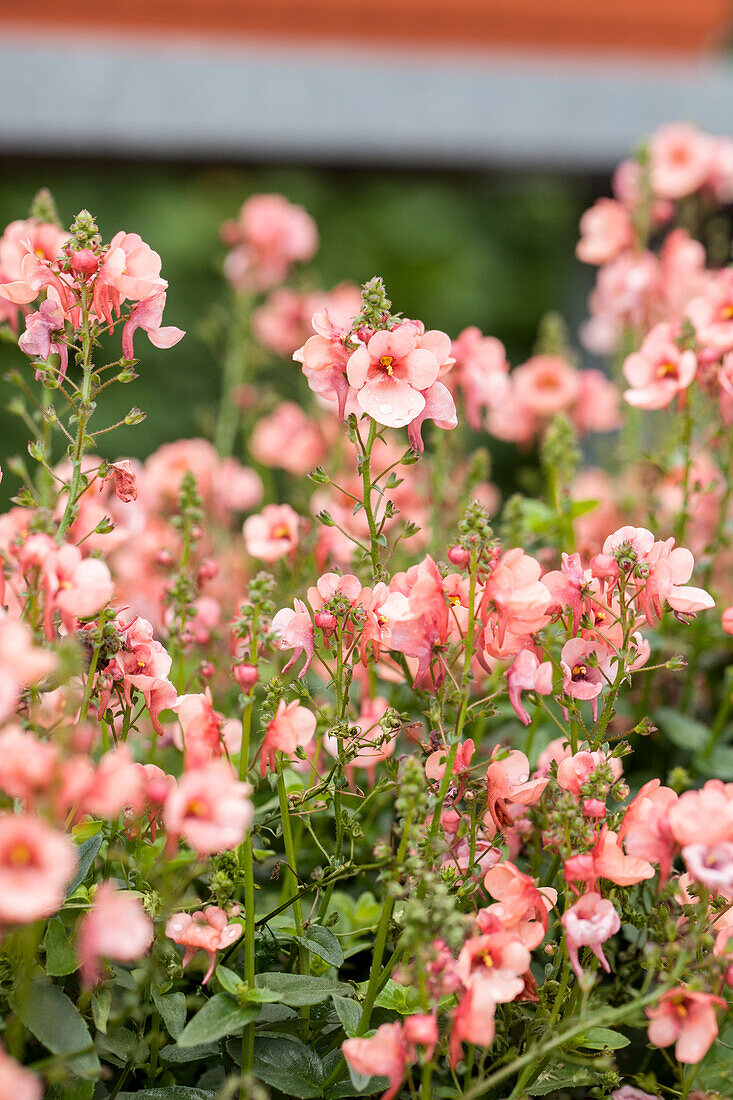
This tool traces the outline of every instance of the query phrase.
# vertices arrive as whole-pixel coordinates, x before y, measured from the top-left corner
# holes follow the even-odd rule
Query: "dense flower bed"
[[[733,198],[733,144],[676,123],[660,129],[614,176],[614,193],[583,215],[577,258],[599,268],[582,342],[611,359],[611,373],[581,368],[560,319],[547,317],[532,358],[511,370],[501,341],[470,327],[454,338],[394,311],[381,278],[320,292],[297,281],[319,246],[313,219],[279,195],[253,195],[222,229],[228,290],[221,403],[210,436],[164,444],[144,462],[106,459],[105,389],[134,382],[143,332],[156,347],[173,348],[185,333],[162,322],[167,289],[159,258],[137,234],[120,231],[106,244],[87,210],[64,232],[47,193],[0,237],[0,322],[18,346],[16,410],[29,428],[28,456],[4,461],[16,495],[0,523],[0,1012],[0,1098],[199,1100],[203,1097],[612,1097],[616,1100],[730,1096],[733,963],[733,722],[731,538],[733,458],[733,279],[726,208]],[[527,490],[504,500],[489,476],[491,438],[517,445]],[[583,465],[583,451],[609,455],[604,467]]]

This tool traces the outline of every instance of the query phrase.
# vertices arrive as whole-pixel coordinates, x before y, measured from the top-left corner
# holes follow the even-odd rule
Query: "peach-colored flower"
[[[175,789],[169,794],[163,813],[163,821],[171,842],[181,838],[201,857],[237,847],[241,842],[252,820],[253,809],[248,797],[251,789],[248,784],[238,782],[230,765],[222,759],[184,774]]]
[[[58,763],[58,751],[54,743],[41,741],[28,732],[15,725],[8,725],[0,731],[0,758],[2,765],[0,772],[0,789],[11,798],[21,799],[30,803],[39,795],[48,789]]]
[[[587,782],[596,769],[605,765],[609,767],[613,780],[620,778],[623,770],[622,760],[610,756],[601,750],[591,751],[581,751],[565,757],[558,763],[557,776],[558,787],[569,792],[579,797],[583,786]]]
[[[77,941],[81,962],[83,982],[89,986],[94,986],[102,976],[100,958],[109,958],[122,962],[132,962],[147,952],[153,940],[153,922],[144,910],[138,898],[131,893],[119,892],[112,881],[104,881],[96,891],[91,908],[80,923]]]
[[[298,675],[299,680],[307,673],[314,655],[314,633],[313,622],[306,606],[301,600],[295,597],[293,609],[284,608],[277,612],[273,618],[271,628],[277,640],[277,647],[282,650],[293,650],[292,656],[283,669],[283,673],[289,671],[302,654],[305,654],[306,660]]]
[[[243,532],[247,552],[252,556],[268,563],[272,563],[288,555],[292,555],[297,547],[299,538],[299,517],[289,504],[278,505],[270,504],[264,507],[262,513],[247,518],[244,523]]]
[[[192,914],[183,912],[172,915],[166,925],[166,936],[174,942],[185,947],[182,969],[186,968],[198,950],[203,950],[208,954],[209,965],[201,984],[207,984],[213,974],[218,951],[229,947],[239,939],[243,931],[242,923],[229,922],[225,911],[217,906],[210,906],[202,911],[196,911]]]
[[[82,558],[82,553],[76,545],[65,544],[47,558],[44,564],[42,581],[45,595],[44,622],[48,639],[54,638],[53,621],[53,612],[59,610],[65,628],[69,631],[75,629],[79,618],[90,618],[110,601],[114,588],[108,566],[98,558]]]
[[[442,360],[450,353],[450,339],[443,333],[425,333],[422,338],[418,327],[411,322],[405,322],[390,330],[378,331],[351,354],[347,366],[347,375],[350,385],[357,391],[357,401],[362,410],[379,423],[391,427],[405,427],[424,410],[426,402],[423,392],[429,389],[437,380]],[[446,347],[439,350],[424,345],[425,336],[445,339]]]
[[[50,916],[60,908],[64,901],[66,886],[73,876],[77,865],[76,850],[65,835],[51,828],[38,817],[5,813],[0,818],[0,921],[26,923]]]
[[[473,983],[463,994],[457,1008],[454,1013],[450,1042],[450,1064],[455,1068],[461,1056],[462,1044],[466,1042],[482,1047],[489,1047],[493,1041],[495,1033],[494,1019],[496,1003],[492,997],[490,988],[482,983]]]
[[[634,238],[633,224],[628,211],[621,203],[609,198],[601,198],[588,210],[582,216],[580,222],[581,238],[576,247],[576,257],[584,263],[599,265],[608,263],[632,245]]]
[[[595,890],[599,878],[604,878],[622,886],[629,886],[654,877],[655,873],[654,869],[648,861],[626,854],[623,850],[617,834],[604,825],[591,851],[573,856],[566,860],[564,866],[564,874],[568,883],[582,881],[588,890]]]
[[[536,355],[513,371],[511,377],[517,399],[539,417],[549,417],[572,406],[578,396],[580,383],[578,373],[566,360],[557,355]]]
[[[355,1072],[369,1076],[377,1075],[386,1076],[389,1080],[389,1087],[383,1095],[382,1100],[392,1100],[398,1093],[407,1068],[409,1056],[402,1023],[397,1022],[381,1024],[374,1036],[367,1038],[349,1038],[342,1043],[341,1048],[344,1057]]]
[[[307,416],[301,407],[294,402],[285,401],[280,403],[270,415],[259,420],[253,429],[249,444],[252,456],[263,465],[283,469],[297,476],[303,476],[323,461],[328,451],[329,439],[322,425]]]
[[[590,700],[594,719],[597,717],[598,697],[605,686],[612,682],[615,672],[612,662],[614,657],[613,650],[603,642],[572,637],[563,647],[561,653],[561,666],[563,673],[563,692],[572,698],[580,700]]]
[[[524,976],[530,968],[531,954],[528,948],[514,933],[506,931],[497,918],[497,930],[467,940],[460,952],[457,962],[457,973],[466,988],[482,985],[495,1003],[510,1002],[520,995],[524,988]]]
[[[0,1096],[10,1100],[41,1100],[44,1091],[41,1080],[36,1074],[22,1067],[0,1047]]]
[[[645,337],[638,352],[630,354],[624,362],[623,371],[630,388],[625,391],[624,398],[630,405],[649,410],[660,409],[668,406],[675,396],[685,390],[694,379],[697,368],[697,360],[693,350],[680,350],[675,338],[676,334],[673,324],[662,322],[650,330]]]
[[[160,290],[153,296],[136,303],[123,327],[122,336],[122,347],[125,358],[130,360],[135,359],[133,341],[134,333],[139,329],[143,329],[154,348],[167,349],[176,345],[185,335],[185,331],[173,326],[162,326],[162,316],[166,301],[166,290]]]
[[[250,293],[268,289],[285,278],[295,262],[303,262],[311,259],[318,247],[318,235],[315,223],[303,207],[289,202],[283,195],[273,194],[254,194],[243,204],[235,221],[225,222],[221,229],[222,240],[233,248],[224,262],[224,274],[236,291]]]
[[[651,182],[655,196],[675,201],[700,190],[709,178],[712,168],[713,146],[711,138],[686,122],[674,122],[656,129],[650,140],[649,147]]]
[[[540,579],[542,570],[538,561],[519,548],[513,548],[504,553],[493,568],[485,584],[480,609],[480,617],[485,620],[488,611],[495,607],[497,614],[497,641],[500,646],[507,630],[519,636],[531,634],[545,626],[551,620],[547,610],[550,603],[550,593]]]
[[[485,927],[485,918],[497,917],[508,931],[514,932],[531,951],[543,940],[548,926],[548,913],[557,900],[557,892],[551,888],[538,889],[533,879],[522,873],[511,861],[505,860],[486,871],[484,878],[484,887],[496,901],[478,913],[477,919],[481,928]]]
[[[498,830],[504,830],[512,820],[507,808],[512,804],[531,805],[539,800],[548,782],[546,778],[530,779],[530,771],[529,762],[525,754],[518,750],[513,750],[503,756],[504,750],[500,746],[496,746],[486,773],[487,791],[487,809]]]
[[[675,852],[679,847],[673,835],[669,818],[669,810],[677,802],[677,795],[672,789],[660,785],[660,779],[652,779],[642,787],[637,795],[627,807],[618,834],[620,840],[624,841],[628,854],[660,865],[660,885],[664,885],[669,875]]]
[[[530,717],[521,700],[521,692],[526,691],[533,691],[541,695],[547,695],[551,693],[553,672],[552,663],[548,661],[541,663],[535,653],[528,649],[521,649],[506,672],[509,700],[521,722],[526,725],[530,725]]]
[[[185,752],[185,763],[186,769],[198,768],[221,756],[223,752],[222,739],[223,716],[214,710],[210,689],[208,687],[205,692],[180,696],[172,708],[178,715],[182,733],[182,746]]]
[[[316,726],[316,716],[296,700],[288,704],[283,701],[279,704],[276,714],[268,726],[261,750],[260,769],[263,777],[268,769],[274,772],[276,765],[276,752],[281,752],[287,756],[291,756],[297,748],[307,746],[314,737]]]
[[[715,1006],[728,1007],[723,999],[710,993],[690,990],[681,985],[678,989],[669,990],[661,996],[658,1004],[645,1010],[650,1022],[648,1032],[650,1042],[659,1047],[665,1047],[675,1043],[675,1056],[678,1061],[688,1064],[695,1064],[702,1060],[718,1034]]]
[[[565,930],[568,955],[578,980],[582,983],[584,975],[579,960],[578,952],[580,947],[589,946],[604,970],[609,973],[610,967],[602,949],[602,944],[619,931],[621,923],[620,918],[612,902],[595,892],[587,892],[580,899],[567,909],[561,918],[561,922]]]

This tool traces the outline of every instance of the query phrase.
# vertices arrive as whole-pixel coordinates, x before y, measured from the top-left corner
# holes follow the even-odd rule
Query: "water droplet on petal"
[[[379,411],[384,414],[388,414],[392,412],[392,405],[388,403],[379,403]]]

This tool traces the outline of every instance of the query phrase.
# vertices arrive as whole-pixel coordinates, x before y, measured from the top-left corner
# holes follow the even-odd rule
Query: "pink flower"
[[[495,1003],[510,1002],[521,994],[525,986],[524,976],[530,968],[531,956],[529,949],[516,935],[503,929],[497,919],[498,930],[467,940],[460,952],[457,962],[457,972],[465,987],[470,988],[480,984]]]
[[[248,784],[238,782],[230,765],[220,759],[198,769],[184,773],[177,786],[168,797],[163,814],[164,824],[172,841],[180,837],[201,857],[237,847],[241,842],[252,820],[253,808],[247,796],[251,792]]]
[[[314,736],[316,727],[316,716],[305,707],[300,705],[297,700],[287,704],[282,700],[279,705],[275,716],[268,726],[261,751],[260,770],[263,777],[268,769],[274,772],[276,765],[276,755],[278,751],[290,756],[295,752],[296,748],[308,745]]]
[[[675,201],[700,190],[707,181],[713,166],[713,140],[693,126],[684,122],[674,122],[659,128],[651,137],[649,147],[652,189],[657,197]]]
[[[507,630],[517,635],[529,635],[545,626],[551,620],[547,610],[551,598],[549,591],[540,579],[542,570],[538,561],[519,548],[514,548],[505,552],[491,571],[484,587],[480,611],[482,619],[493,607],[497,613],[497,641],[500,646]]]
[[[282,650],[293,649],[293,654],[283,669],[283,673],[288,672],[301,655],[305,654],[306,660],[298,676],[299,680],[308,672],[314,653],[314,635],[313,622],[306,606],[300,599],[294,598],[294,609],[284,608],[277,612],[273,618],[271,628],[277,639],[277,647]]]
[[[142,811],[144,778],[134,761],[127,745],[122,744],[102,756],[78,801],[77,811],[79,815],[90,813],[96,816],[113,819],[122,811],[129,808],[136,814]]]
[[[451,354],[456,360],[452,373],[453,382],[463,390],[466,417],[470,427],[477,432],[483,428],[481,413],[485,410],[500,407],[509,389],[508,366],[504,345],[494,337],[484,336],[477,327],[473,326],[463,330],[452,345]]]
[[[548,913],[557,900],[557,892],[551,888],[538,889],[533,879],[522,873],[511,861],[505,860],[487,871],[484,877],[484,885],[489,894],[498,900],[479,912],[477,919],[480,927],[488,926],[486,922],[498,918],[506,929],[515,933],[530,950],[534,949],[543,939],[548,926]]]
[[[109,602],[114,590],[108,566],[98,558],[82,558],[82,553],[76,545],[65,544],[47,558],[43,569],[43,584],[45,595],[44,620],[48,639],[54,637],[52,616],[55,610],[60,611],[63,624],[68,631],[75,630],[78,618],[90,618]]]
[[[301,348],[293,353],[293,359],[302,364],[304,374],[311,390],[326,400],[336,402],[339,418],[344,419],[347,401],[351,393],[346,371],[351,352],[344,346],[343,340],[350,330],[331,321],[327,311],[313,316],[312,323],[316,335],[310,337]]]
[[[179,696],[172,708],[178,715],[183,736],[182,743],[186,756],[186,769],[198,768],[221,756],[223,752],[222,743],[222,734],[223,716],[214,710],[210,689],[207,688],[205,693]]]
[[[0,758],[2,765],[0,772],[0,787],[9,797],[31,802],[40,794],[47,790],[51,782],[58,763],[58,750],[54,744],[37,740],[31,733],[23,730],[18,726],[6,726],[0,733]]]
[[[141,328],[146,332],[151,343],[157,348],[166,349],[175,345],[185,336],[185,331],[173,326],[161,326],[163,311],[166,299],[165,290],[160,290],[153,296],[137,303],[132,310],[128,319],[123,327],[122,338],[123,355],[129,360],[134,360],[133,336],[136,330]]]
[[[493,1041],[495,1033],[494,1019],[496,1004],[491,995],[491,988],[482,982],[475,982],[463,994],[454,1015],[450,1041],[450,1064],[455,1068],[461,1056],[463,1042],[487,1048]]]
[[[95,986],[101,977],[100,959],[104,957],[123,962],[135,961],[148,951],[153,939],[153,922],[144,910],[138,898],[128,892],[119,892],[111,880],[101,883],[95,894],[91,910],[83,917],[80,923],[77,941],[82,965],[82,979],[87,986]]]
[[[533,357],[513,371],[511,377],[517,399],[537,416],[545,418],[571,407],[577,398],[579,390],[579,373],[564,359],[557,355],[539,355]]]
[[[329,440],[321,424],[308,417],[298,404],[286,401],[279,404],[272,414],[259,420],[254,428],[249,443],[251,453],[256,460],[264,465],[284,469],[297,476],[304,476],[322,461],[328,452]]]
[[[561,922],[565,930],[568,955],[577,978],[582,984],[584,976],[579,960],[578,952],[580,947],[588,946],[599,961],[606,972],[610,974],[610,968],[602,949],[602,944],[619,931],[621,922],[613,903],[595,892],[587,892],[562,915]]]
[[[507,807],[511,804],[531,805],[539,800],[548,782],[546,778],[529,779],[529,762],[525,754],[518,750],[513,750],[497,759],[497,754],[504,751],[500,746],[496,746],[492,753],[492,761],[489,765],[486,773],[487,791],[487,809],[498,830],[504,830],[513,821]]]
[[[0,816],[0,921],[26,923],[50,916],[60,908],[64,901],[66,887],[76,871],[77,861],[76,850],[67,837],[46,825],[40,818],[6,813]]]
[[[383,1095],[382,1100],[393,1100],[399,1091],[409,1060],[409,1053],[403,1030],[403,1025],[399,1022],[382,1024],[371,1038],[348,1038],[340,1046],[344,1057],[355,1072],[367,1076],[380,1075],[389,1078],[389,1087]]]
[[[621,760],[608,756],[601,749],[593,752],[581,751],[566,757],[559,762],[557,773],[557,781],[560,788],[580,797],[582,788],[596,769],[604,765],[608,765],[614,781],[621,776],[623,768]]]
[[[650,410],[663,408],[670,404],[674,397],[686,389],[694,379],[698,367],[694,350],[680,350],[675,338],[675,330],[672,324],[663,321],[650,330],[645,337],[639,350],[626,358],[623,367],[625,377],[631,388],[624,392],[624,399],[633,406]]]
[[[676,1042],[675,1057],[680,1063],[695,1064],[702,1060],[718,1034],[718,1028],[714,1006],[726,1007],[726,1002],[713,994],[690,990],[681,985],[678,989],[665,992],[660,998],[658,1005],[645,1010],[650,1022],[648,1033],[650,1043],[662,1048]]]
[[[225,276],[236,290],[243,293],[259,292],[267,289],[286,278],[294,261],[303,262],[311,259],[318,247],[318,236],[315,223],[302,206],[292,204],[281,194],[255,194],[243,204],[236,220],[223,223],[221,234],[225,243],[235,246],[225,260],[224,269]]]
[[[23,1068],[0,1047],[0,1096],[12,1100],[41,1100],[44,1091],[41,1080],[36,1074]]]
[[[63,311],[57,301],[50,297],[40,305],[38,311],[25,317],[25,331],[18,340],[18,346],[25,354],[47,361],[53,352],[60,357],[59,377],[65,375],[68,363],[68,346],[64,339],[65,317]],[[36,379],[40,372],[36,371]]]
[[[409,657],[416,658],[419,662],[415,680],[418,685],[429,681],[430,669],[436,650],[447,638],[449,626],[449,614],[443,592],[443,580],[433,559],[428,555],[421,563],[395,575],[390,584],[390,593],[379,609],[379,615],[385,619],[389,632],[389,647]],[[442,679],[442,670],[436,674],[436,679]]]
[[[667,882],[675,852],[678,846],[673,835],[669,819],[669,810],[677,802],[677,794],[671,789],[660,785],[659,779],[653,779],[644,785],[626,809],[618,835],[624,842],[629,854],[660,865],[660,886]]]
[[[621,253],[632,246],[634,238],[633,223],[627,210],[621,203],[609,198],[601,198],[581,217],[580,224],[581,238],[576,248],[576,256],[581,262],[597,265],[609,263]]]
[[[427,778],[439,782],[444,776],[447,764],[448,749],[441,749],[429,754],[425,764],[425,771]],[[452,775],[460,775],[468,771],[475,747],[473,740],[469,739],[459,745],[452,765]]]
[[[684,846],[703,842],[711,846],[733,840],[733,785],[722,783],[719,779],[707,780],[701,789],[684,792],[669,808],[669,823],[672,834],[679,845]]]
[[[442,360],[450,353],[450,339],[443,333],[425,333],[422,337],[416,325],[410,322],[403,322],[390,331],[377,331],[367,342],[351,354],[347,366],[348,382],[358,391],[357,400],[361,409],[379,423],[391,427],[402,427],[408,425],[424,410],[426,403],[424,394],[437,380]],[[442,338],[445,348],[437,346]],[[433,337],[432,341],[426,341],[425,337]]]
[[[604,825],[591,851],[571,857],[565,861],[564,868],[565,877],[568,882],[583,881],[588,890],[594,890],[599,878],[604,878],[622,886],[629,886],[654,877],[655,873],[651,864],[645,860],[625,854],[617,835]]]
[[[730,635],[733,634],[733,606],[729,606],[721,613],[721,622],[722,628],[725,633]]]
[[[579,392],[572,410],[572,420],[580,432],[609,432],[621,427],[620,394],[618,388],[599,370],[590,369],[579,372]]]
[[[271,564],[287,555],[292,555],[297,547],[299,539],[299,517],[289,504],[279,505],[271,504],[265,506],[262,513],[247,518],[244,523],[243,532],[247,551],[251,556]]]
[[[177,694],[175,687],[168,678],[173,660],[160,642],[155,639],[152,623],[142,617],[121,613],[115,621],[123,642],[122,646],[107,667],[114,681],[121,681],[125,700],[130,706],[132,688],[137,689],[144,697],[153,726],[158,734],[162,734],[159,718],[161,711],[172,708],[176,702]],[[99,706],[100,712],[104,712],[109,702],[109,692],[103,692]]]
[[[209,966],[201,984],[207,984],[213,973],[217,957],[217,952],[230,946],[239,939],[243,931],[242,924],[235,922],[229,923],[225,911],[217,906],[210,906],[202,911],[197,911],[192,914],[182,912],[171,916],[166,925],[166,936],[174,942],[185,947],[182,969],[186,967],[199,950],[204,950],[208,954]]]
[[[722,894],[727,897],[733,896],[733,839],[713,845],[702,843],[687,844],[681,851],[688,871],[692,878],[701,883],[713,894]]]
[[[522,691],[534,691],[541,695],[547,695],[551,693],[553,672],[552,663],[548,661],[541,663],[533,651],[524,648],[517,655],[506,673],[508,688],[509,700],[521,722],[526,725],[530,725],[530,716],[522,702],[521,695]]]
[[[561,666],[563,673],[563,692],[572,698],[591,701],[594,720],[597,716],[598,697],[603,689],[612,679],[614,674],[612,668],[613,650],[603,642],[586,640],[582,638],[574,638],[566,642],[561,652]]]

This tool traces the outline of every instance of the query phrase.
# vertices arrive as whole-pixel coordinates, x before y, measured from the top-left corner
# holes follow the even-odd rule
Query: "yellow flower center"
[[[671,362],[666,362],[658,366],[656,373],[658,378],[664,378],[677,375],[677,365]]]
[[[9,861],[12,866],[26,866],[32,862],[32,853],[29,847],[23,843],[19,843],[12,848],[9,853]]]
[[[572,672],[572,679],[582,679],[586,678],[588,670],[586,665],[579,663],[573,667]]]
[[[393,376],[394,371],[393,369],[394,357],[391,355],[382,355],[379,360],[380,365],[384,368],[389,376]]]
[[[286,524],[281,524],[272,529],[272,537],[276,539],[285,539],[289,538],[290,533],[288,528]]]

